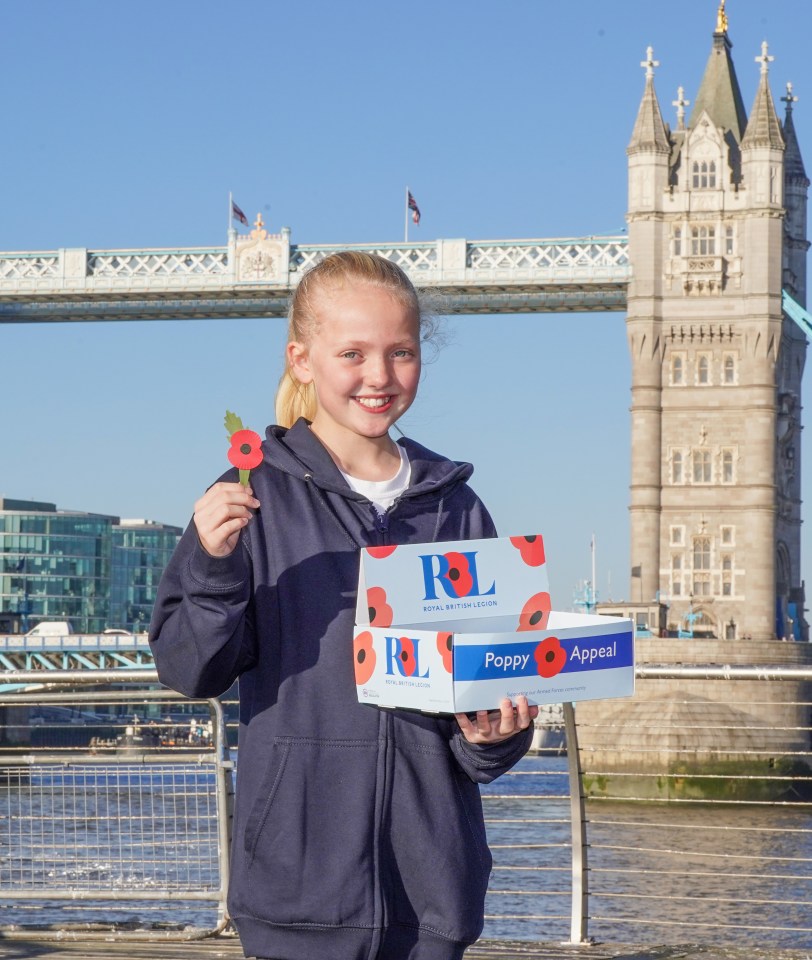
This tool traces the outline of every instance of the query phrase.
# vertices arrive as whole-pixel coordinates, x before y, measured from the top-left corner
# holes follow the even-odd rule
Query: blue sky
[[[402,240],[404,186],[410,185],[424,216],[411,238],[505,239],[618,233],[625,227],[627,145],[643,89],[646,46],[661,63],[655,82],[664,115],[673,124],[677,86],[693,101],[710,50],[717,0],[685,0],[678,5],[639,0],[528,0],[296,1],[141,0],[137,5],[94,0],[3,0],[0,45],[4,148],[0,162],[0,250],[94,249],[225,245],[228,190],[252,220],[261,211],[269,230],[290,226],[294,243],[330,243]],[[284,342],[284,321],[273,319],[0,326],[0,357],[5,399],[0,495],[55,501],[59,507],[186,524],[197,496],[227,465],[222,416],[227,407],[260,432],[270,422]],[[599,596],[623,599],[629,591],[628,521],[630,368],[622,313],[603,314],[449,318],[444,323],[447,345],[426,372],[419,399],[402,424],[406,433],[449,456],[475,463],[474,486],[488,504],[502,533],[545,532],[555,607],[569,608],[575,583],[591,575],[590,537],[596,535]],[[812,76],[808,55],[812,10],[807,0],[727,0],[733,55],[748,111],[755,94],[761,41],[770,43],[772,95],[780,98],[789,79],[800,98],[794,117],[808,168],[812,169]],[[812,561],[812,540],[805,534],[805,576]],[[803,468],[809,476],[812,454],[807,442]]]

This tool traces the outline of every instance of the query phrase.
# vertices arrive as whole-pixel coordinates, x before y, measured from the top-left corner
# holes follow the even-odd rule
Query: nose
[[[382,356],[374,356],[368,358],[365,372],[365,378],[368,385],[374,388],[380,389],[387,385],[390,379],[390,374],[388,361],[386,357]]]

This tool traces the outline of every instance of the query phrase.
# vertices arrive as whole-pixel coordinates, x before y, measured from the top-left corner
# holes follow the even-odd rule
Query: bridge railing
[[[724,942],[743,945],[812,946],[812,752],[809,748],[812,668],[645,666],[637,667],[638,685],[708,681],[715,684],[714,702],[662,691],[647,698],[646,739],[629,740],[616,711],[625,701],[564,706],[567,749],[531,756],[482,792],[494,866],[486,904],[486,939],[590,941],[593,937],[615,942]],[[226,744],[236,722],[234,704],[194,704],[156,687],[155,670],[8,672],[3,679],[29,685],[47,682],[41,689],[0,697],[4,744],[0,761],[0,849],[14,854],[0,861],[0,899],[13,904],[13,919],[37,903],[37,922],[75,922],[75,917],[173,919],[182,937],[224,924],[232,775]],[[127,731],[144,734],[151,722],[163,739],[157,747],[127,743]],[[765,725],[760,711],[779,703],[797,718]],[[723,748],[722,712],[737,729],[732,747]],[[87,685],[139,682],[116,693]],[[201,709],[213,710],[209,735]],[[201,904],[214,912],[209,923],[201,918]],[[133,822],[147,834],[133,837]]]
[[[404,243],[318,244],[290,244],[289,233],[270,235],[234,237],[223,247],[171,249],[93,250],[74,248],[37,252],[0,252],[0,301],[20,297],[43,298],[60,295],[72,299],[109,297],[127,299],[155,296],[191,297],[196,293],[214,297],[256,297],[267,291],[290,293],[306,270],[337,250],[358,250],[377,254],[399,264],[420,286],[460,288],[498,282],[514,286],[565,285],[575,282],[625,286],[630,274],[627,237],[623,236],[489,240],[443,239]]]

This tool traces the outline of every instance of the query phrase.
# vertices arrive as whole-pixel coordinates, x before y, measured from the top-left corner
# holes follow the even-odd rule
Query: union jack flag
[[[244,225],[248,225],[248,220],[246,216],[239,206],[232,199],[232,217]]]
[[[419,225],[421,214],[416,201],[410,191],[408,191],[408,209],[412,211],[412,216],[413,222],[417,225]]]

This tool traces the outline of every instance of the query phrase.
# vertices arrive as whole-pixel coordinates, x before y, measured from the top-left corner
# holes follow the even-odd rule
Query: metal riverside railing
[[[55,683],[50,673],[41,690],[27,690],[1,696],[2,742],[0,749],[0,899],[5,905],[5,922],[24,928],[31,922],[61,931],[67,928],[91,937],[100,922],[132,936],[198,938],[225,928],[233,786],[223,710],[218,700],[188,701],[163,688],[68,690],[67,685],[107,682],[124,683],[123,671],[103,671],[72,671]],[[37,670],[39,684],[46,678]]]
[[[592,939],[621,942],[722,942],[755,946],[812,947],[812,755],[810,751],[812,668],[657,666],[637,667],[639,698],[563,706],[567,738],[567,762],[553,753],[528,759],[482,792],[494,860],[484,936],[588,942]],[[684,694],[685,683],[712,682],[715,700]],[[763,716],[777,706],[802,721],[765,724]]]
[[[628,700],[562,706],[567,749],[527,756],[514,770],[481,789],[494,865],[486,906],[485,939],[587,942],[593,940],[644,943],[724,942],[735,945],[812,948],[812,754],[809,750],[812,668],[651,667],[638,666],[638,694]],[[157,686],[154,670],[5,672],[4,682],[41,686],[0,697],[3,745],[0,749],[0,890],[7,923],[45,922],[61,927],[103,918],[131,936],[199,937],[224,928],[233,773],[226,741],[234,738],[233,703],[184,700]],[[714,683],[714,701],[680,692],[700,681]],[[799,721],[765,724],[764,717],[777,703]],[[718,719],[730,717],[735,736]]]

